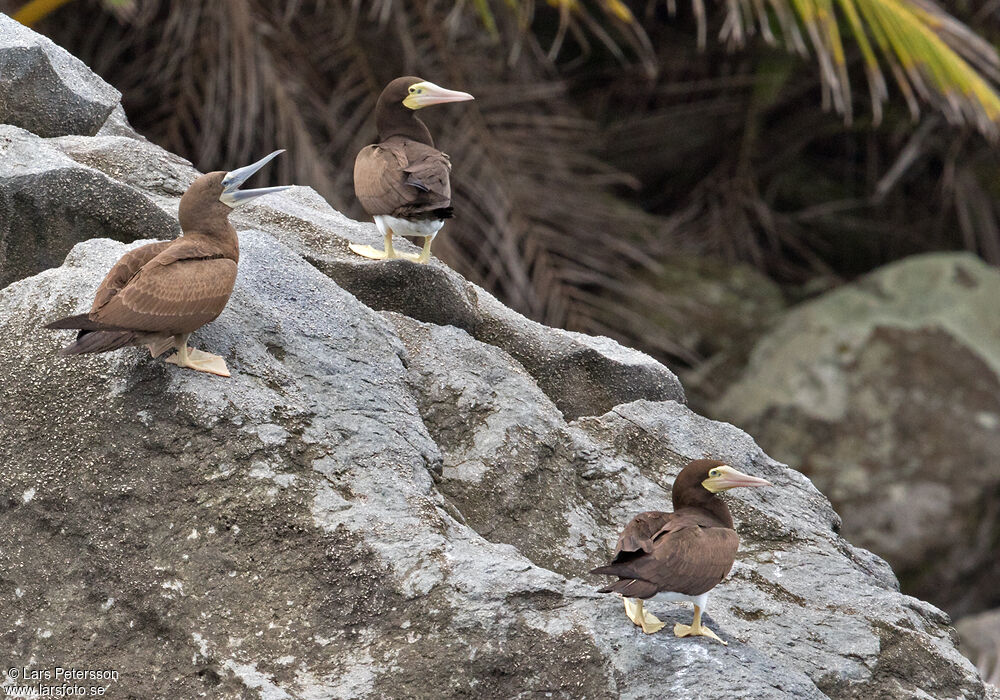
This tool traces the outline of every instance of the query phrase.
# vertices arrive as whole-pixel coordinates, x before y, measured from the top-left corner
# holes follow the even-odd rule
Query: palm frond
[[[71,0],[30,0],[18,8],[11,18],[28,26],[33,26]],[[136,0],[103,0],[104,7],[121,18],[126,19],[132,16],[136,10]]]
[[[847,53],[840,27],[842,22],[858,46],[868,79],[874,119],[878,124],[888,94],[881,66],[887,64],[915,119],[919,112],[919,98],[934,105],[953,124],[969,123],[992,138],[997,136],[1000,117],[1000,99],[995,88],[1000,62],[994,47],[929,0],[765,0],[741,0],[731,0],[720,38],[740,48],[758,28],[765,37],[775,35],[771,26],[771,14],[778,18],[779,32],[787,37],[789,45],[801,52],[804,48],[797,24],[803,26],[818,59],[822,81],[834,109],[851,122],[852,104]],[[791,22],[792,13],[799,24]]]
[[[718,4],[723,14],[719,37],[730,48],[744,48],[757,33],[770,45],[783,41],[790,50],[803,56],[814,50],[824,90],[824,102],[851,123],[853,116],[853,101],[849,71],[850,55],[845,43],[845,31],[857,46],[868,82],[874,123],[880,123],[889,94],[882,66],[887,67],[915,118],[920,114],[920,99],[936,107],[953,124],[970,123],[989,137],[997,137],[1000,118],[1000,101],[995,84],[1000,77],[1000,59],[992,45],[930,0],[727,0]],[[649,76],[664,68],[649,37],[650,21],[642,22],[622,0],[547,0],[558,15],[557,29],[546,56],[555,61],[568,35],[574,35],[583,53],[589,53],[588,32],[619,60],[626,61],[626,49],[639,61]],[[525,27],[540,33],[547,19],[537,16],[534,0],[506,0],[507,8],[529,18]],[[691,0],[698,27],[699,44],[704,48],[710,17],[703,0]],[[496,22],[487,0],[477,0],[476,7],[485,22]],[[674,0],[667,0],[668,8],[675,10]]]

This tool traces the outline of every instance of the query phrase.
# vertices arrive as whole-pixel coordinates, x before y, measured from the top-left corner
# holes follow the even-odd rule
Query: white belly
[[[436,219],[425,219],[412,221],[387,215],[374,215],[374,219],[379,230],[384,236],[389,228],[396,235],[426,237],[434,237],[444,224],[444,220]]]
[[[671,592],[659,592],[647,601],[664,602],[689,602],[694,604],[704,611],[706,607],[708,592],[695,596],[691,596],[686,594]]]

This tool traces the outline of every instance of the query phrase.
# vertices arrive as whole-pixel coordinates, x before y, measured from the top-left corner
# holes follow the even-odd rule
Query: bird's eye
[[[714,478],[719,476],[720,474],[719,470],[718,469],[714,469],[709,472],[709,476]]]
[[[410,87],[408,91],[409,91],[410,94],[412,94],[416,92],[416,88],[414,87]]]

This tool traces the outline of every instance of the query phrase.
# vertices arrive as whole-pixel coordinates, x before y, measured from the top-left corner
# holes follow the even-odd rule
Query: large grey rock
[[[0,290],[0,401],[4,407],[0,429],[0,586],[9,602],[0,635],[12,665],[47,667],[71,657],[78,666],[117,668],[126,679],[116,691],[136,697],[298,698],[371,697],[658,697],[668,694],[747,698],[983,697],[985,690],[970,663],[959,654],[945,616],[930,605],[900,594],[885,563],[839,538],[837,516],[807,479],[766,457],[748,436],[729,425],[708,421],[674,401],[636,401],[570,423],[513,356],[458,329],[371,309],[264,231],[241,230],[242,252],[238,285],[224,314],[195,337],[199,346],[225,355],[235,376],[230,380],[179,370],[133,350],[69,360],[54,355],[63,337],[39,328],[45,319],[84,308],[106,268],[128,248],[104,239],[77,245],[63,265]],[[599,580],[584,573],[607,557],[618,527],[637,510],[668,507],[670,481],[688,458],[713,455],[772,480],[777,488],[731,495],[744,546],[732,576],[714,592],[708,616],[730,646],[642,633],[627,622],[618,599],[593,592]],[[689,618],[685,606],[657,607],[667,624]]]
[[[969,254],[933,254],[912,258],[882,269],[860,281],[792,310],[755,348],[745,372],[714,407],[714,413],[752,432],[771,453],[809,475],[843,515],[845,537],[887,558],[910,592],[937,602],[955,615],[1000,605],[1000,560],[995,549],[1000,536],[1000,346],[1000,317],[996,312],[1000,291],[1000,272]]]
[[[787,305],[780,287],[753,266],[672,251],[656,270],[645,273],[644,278],[663,295],[664,301],[645,321],[644,341],[661,347],[688,366],[678,371],[692,406],[697,410],[717,399],[742,371],[754,345],[780,317]]]
[[[74,244],[93,237],[107,237],[122,241],[132,241],[138,238],[172,238],[180,232],[176,219],[163,211],[147,196],[112,176],[121,177],[121,173],[106,174],[66,156],[57,143],[40,138],[17,127],[0,124],[0,286],[60,264]],[[151,168],[162,178],[165,168],[158,163]],[[169,160],[160,148],[160,161]]]
[[[232,221],[268,232],[371,308],[402,313],[422,321],[461,328],[513,355],[535,378],[567,418],[600,414],[621,403],[639,399],[684,401],[684,391],[675,374],[649,356],[623,347],[611,340],[549,329],[520,316],[437,260],[423,266],[403,261],[371,261],[355,255],[347,248],[353,241],[381,245],[375,226],[347,219],[309,188],[302,187],[285,196],[251,204],[233,213]],[[145,210],[152,203],[171,216],[176,216],[177,199],[198,174],[188,163],[129,133],[126,119],[118,122],[114,131],[93,138],[65,137],[47,142],[74,161],[146,195]],[[114,187],[106,187],[99,200],[116,201]],[[407,242],[399,241],[399,248],[417,250]],[[71,217],[64,227],[76,221]],[[31,272],[45,268],[36,265]]]
[[[639,399],[684,401],[684,391],[674,374],[647,355],[628,349],[609,339],[590,337],[544,327],[508,309],[485,290],[473,285],[438,260],[424,266],[401,261],[369,261],[349,252],[348,245],[353,242],[382,245],[374,225],[348,220],[309,189],[249,210],[244,220],[272,233],[373,309],[401,313],[421,321],[463,329],[481,341],[494,345],[513,355],[534,378],[567,418],[601,414],[618,404]]]
[[[478,339],[503,349],[517,360],[535,379],[539,385],[568,419],[601,414],[619,404],[641,399],[685,401],[684,391],[675,375],[648,355],[625,347],[609,339],[552,329],[527,319],[508,308],[485,291],[476,287],[482,317],[474,332]]]
[[[121,101],[120,93],[87,68],[85,64],[47,38],[34,32],[4,14],[0,14],[0,123],[16,125],[45,138],[70,134],[95,135]]]

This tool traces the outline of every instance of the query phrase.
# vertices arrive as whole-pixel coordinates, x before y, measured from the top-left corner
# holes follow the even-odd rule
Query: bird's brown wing
[[[699,595],[713,588],[721,582],[732,568],[737,553],[739,540],[735,530],[723,527],[690,527],[670,532],[656,539],[653,554],[639,559],[636,570],[640,578],[655,583],[659,591],[672,591],[690,595]]]
[[[739,540],[735,531],[725,526],[711,513],[695,508],[684,508],[672,513],[650,511],[639,514],[627,525],[619,539],[614,558],[610,565],[596,569],[592,573],[618,576],[620,580],[604,588],[601,592],[618,592],[631,597],[648,598],[660,591],[669,591],[691,595],[699,595],[713,588],[729,573],[737,553]]]
[[[237,266],[233,260],[219,257],[208,246],[179,239],[162,250],[131,277],[125,286],[89,315],[96,321],[115,328],[173,334],[189,333],[216,318],[226,306],[236,280]]]
[[[655,539],[672,531],[694,526],[713,527],[720,525],[719,521],[710,514],[699,509],[684,508],[674,513],[649,511],[638,514],[626,526],[620,536],[611,563],[617,563],[630,560],[643,553],[652,553]]]
[[[130,251],[120,258],[107,274],[98,289],[91,308],[91,313],[95,312],[121,290],[138,271],[147,263],[172,244],[172,241],[163,241],[145,245]]]
[[[364,209],[371,215],[388,215],[402,217],[417,217],[450,207],[451,201],[450,178],[450,161],[446,155],[431,146],[402,138],[394,137],[380,144],[372,145],[361,150],[356,160],[354,174],[355,192]]]
[[[672,517],[671,513],[655,511],[648,511],[639,514],[630,521],[623,530],[617,543],[613,558],[612,563],[629,560],[640,553],[651,553],[653,549],[653,535],[659,531]]]
[[[621,580],[607,589],[617,591],[622,585],[642,592],[631,593],[634,597],[647,598],[662,590],[695,596],[709,591],[724,579],[733,565],[738,547],[738,537],[734,530],[723,527],[708,527],[692,526],[679,529],[657,536],[651,553],[637,556],[629,561],[601,568],[594,571],[604,574],[617,575]],[[630,585],[633,580],[642,585]]]

